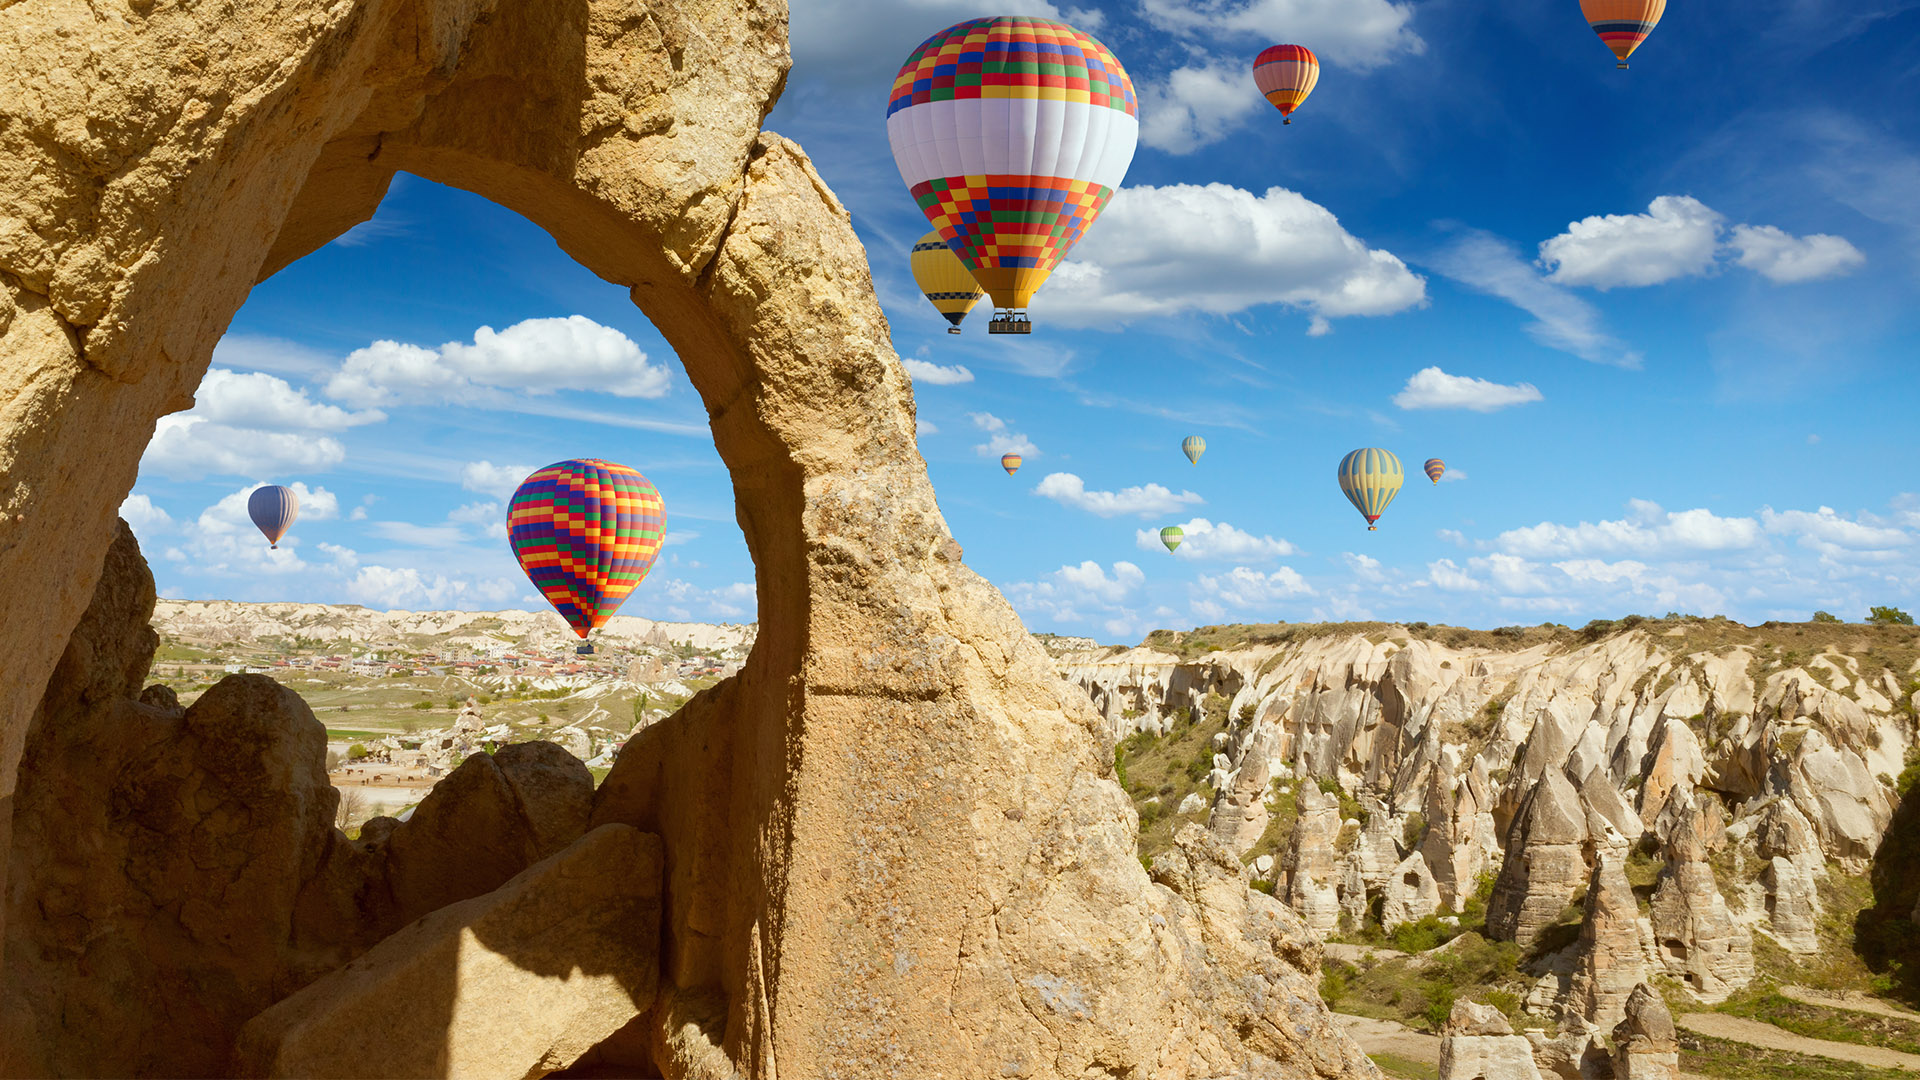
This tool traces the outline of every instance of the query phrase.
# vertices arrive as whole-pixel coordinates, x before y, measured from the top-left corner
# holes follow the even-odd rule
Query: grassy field
[[[1373,1062],[1388,1076],[1401,1080],[1438,1080],[1439,1073],[1437,1064],[1432,1064],[1407,1058],[1388,1052],[1381,1052],[1368,1055]]]
[[[1920,1054],[1920,1023],[1856,1011],[1813,1005],[1788,998],[1769,988],[1750,988],[1716,1007],[1714,1011],[1768,1023],[1787,1031],[1811,1038],[1881,1047],[1912,1054]]]
[[[1170,846],[1173,833],[1186,821],[1206,822],[1207,809],[1184,815],[1177,813],[1178,806],[1189,794],[1198,793],[1209,806],[1215,792],[1206,782],[1212,767],[1214,735],[1227,730],[1227,698],[1211,694],[1201,716],[1176,715],[1172,731],[1161,737],[1139,732],[1116,746],[1116,770],[1140,814],[1141,831],[1139,853],[1146,860]]]
[[[1875,1068],[1826,1058],[1764,1049],[1745,1043],[1719,1039],[1681,1030],[1679,1034],[1681,1069],[1686,1072],[1728,1080],[1912,1080],[1914,1074],[1909,1070]]]

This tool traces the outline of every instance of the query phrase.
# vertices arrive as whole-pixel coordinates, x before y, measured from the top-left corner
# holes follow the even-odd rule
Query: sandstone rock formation
[[[1231,786],[1221,790],[1215,801],[1209,821],[1209,828],[1215,838],[1237,854],[1245,853],[1258,841],[1267,826],[1270,816],[1265,800],[1269,793],[1270,775],[1265,753],[1256,751],[1248,754],[1239,767]]]
[[[1604,851],[1597,857],[1588,884],[1580,936],[1575,947],[1574,967],[1567,1007],[1600,1030],[1609,1030],[1623,1018],[1628,998],[1648,977],[1639,927],[1639,908],[1620,858]]]
[[[443,907],[381,942],[374,949],[253,1018],[241,1033],[235,1050],[237,1075],[268,1077],[361,1076],[535,1076],[566,1067],[651,1005],[658,986],[658,941],[632,928],[659,925],[662,865],[659,839],[625,826],[606,824],[484,896]]]
[[[1626,1004],[1624,1019],[1613,1028],[1615,1080],[1679,1080],[1679,1067],[1677,1033],[1669,1010],[1657,992],[1644,983],[1635,988]]]
[[[1311,782],[1303,782],[1297,788],[1296,803],[1298,810],[1287,853],[1285,888],[1279,893],[1312,931],[1323,938],[1337,928],[1341,912],[1338,889],[1335,843],[1341,828],[1338,802]]]
[[[1710,820],[1690,799],[1676,798],[1669,803],[1679,808],[1666,843],[1666,864],[1651,902],[1651,922],[1657,945],[1657,953],[1667,973],[1684,983],[1688,990],[1703,1001],[1719,1001],[1749,982],[1754,975],[1752,937],[1747,927],[1733,921],[1708,861]]]
[[[760,631],[744,670],[630,741],[596,797],[593,821],[629,823],[661,837],[668,879],[664,926],[634,928],[663,942],[661,994],[631,1026],[669,1077],[735,1069],[749,1076],[989,1074],[1009,1065],[1066,1076],[1168,1065],[1171,1075],[1254,1068],[1291,1075],[1371,1075],[1310,991],[1236,1001],[1258,984],[1220,980],[1201,952],[1168,935],[1194,902],[1150,881],[1134,856],[1134,811],[1109,779],[1098,716],[986,583],[962,565],[915,448],[911,383],[895,358],[850,219],[795,145],[759,129],[787,71],[784,6],[776,0],[579,0],[293,0],[272,6],[14,4],[0,9],[0,115],[29,120],[0,125],[0,182],[20,198],[0,204],[0,352],[0,521],[0,652],[15,666],[0,687],[0,819],[8,819],[27,722],[92,589],[152,423],[189,403],[220,333],[253,284],[370,216],[397,169],[472,191],[526,215],[599,277],[626,286],[687,367],[736,486],[738,517],[758,572]],[[1232,940],[1257,967],[1278,941]],[[1246,1016],[1246,1030],[1202,1017]]]
[[[1456,1003],[1443,1030],[1438,1074],[1440,1080],[1541,1080],[1528,1038],[1514,1034],[1504,1015],[1490,1006],[1464,1000]]]
[[[1822,946],[1817,932],[1820,911],[1819,882],[1827,873],[1825,861],[1813,828],[1791,800],[1780,799],[1767,809],[1755,836],[1756,854],[1766,862],[1763,878],[1771,936],[1788,951],[1804,955],[1816,954]]]
[[[1591,849],[1586,810],[1575,787],[1559,769],[1547,771],[1520,804],[1504,846],[1506,854],[1488,906],[1487,927],[1490,936],[1529,946],[1543,929],[1555,922],[1589,876],[1587,852]]]

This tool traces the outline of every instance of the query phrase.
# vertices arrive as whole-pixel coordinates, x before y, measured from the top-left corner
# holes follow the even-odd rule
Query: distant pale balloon
[[[899,70],[888,99],[887,132],[894,159],[909,192],[931,224],[1001,309],[1022,309],[1114,196],[1134,155],[1139,128],[1134,87],[1116,56],[1096,39],[1064,23],[1021,15],[972,19],[946,28],[919,45]]]
[[[1430,480],[1437,486],[1445,472],[1445,463],[1438,458],[1427,459],[1424,465],[1424,471]]]
[[[917,286],[930,303],[950,322],[949,333],[959,333],[962,321],[985,294],[970,272],[937,232],[928,232],[915,242],[911,252],[910,267]]]
[[[299,499],[292,489],[278,485],[265,485],[251,492],[248,502],[249,517],[270,542],[270,548],[277,548],[277,541],[285,535],[298,517]]]
[[[1646,39],[1657,25],[1664,12],[1667,0],[1580,0],[1581,10],[1593,30],[1615,55],[1618,69],[1628,69],[1627,59]]]
[[[1206,448],[1206,441],[1200,436],[1189,436],[1183,440],[1181,447],[1182,451],[1192,464],[1197,465]]]
[[[1404,471],[1399,459],[1389,451],[1378,448],[1365,448],[1350,452],[1341,462],[1337,474],[1342,491],[1368,522],[1369,531],[1378,531],[1375,524],[1404,483]]]
[[[1261,52],[1254,62],[1253,72],[1257,86],[1269,102],[1282,112],[1285,124],[1291,124],[1291,114],[1313,91],[1319,76],[1319,64],[1316,55],[1304,46],[1283,44],[1273,46]]]
[[[582,639],[605,623],[647,575],[665,539],[664,503],[656,488],[643,475],[628,467],[596,459],[575,459],[555,463],[528,476],[510,499],[507,524],[510,544],[526,576]]]
[[[1022,465],[1023,459],[1022,455],[1015,453],[1007,453],[1000,458],[1001,465],[1009,476],[1014,475]]]
[[[1177,526],[1167,526],[1160,531],[1160,537],[1162,542],[1171,553],[1181,545],[1184,534],[1183,529]]]

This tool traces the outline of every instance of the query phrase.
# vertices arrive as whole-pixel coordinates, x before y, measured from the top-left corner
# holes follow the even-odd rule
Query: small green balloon
[[[1176,550],[1182,542],[1184,534],[1183,530],[1177,526],[1167,526],[1160,531],[1160,538],[1170,553]]]

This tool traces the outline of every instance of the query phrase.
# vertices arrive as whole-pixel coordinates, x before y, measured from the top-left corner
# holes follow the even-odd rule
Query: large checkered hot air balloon
[[[524,573],[582,639],[605,623],[648,574],[664,540],[664,505],[658,490],[642,475],[629,467],[595,459],[577,459],[554,463],[529,475],[514,493],[508,509],[509,540]]]
[[[959,22],[926,40],[901,67],[890,96],[887,121],[889,139],[900,174],[927,218],[1001,310],[988,327],[990,333],[1025,333],[1031,328],[1023,312],[1038,289],[1111,199],[1131,163],[1139,129],[1134,88],[1117,58],[1096,39],[1064,23],[1038,18],[1004,16]]]

